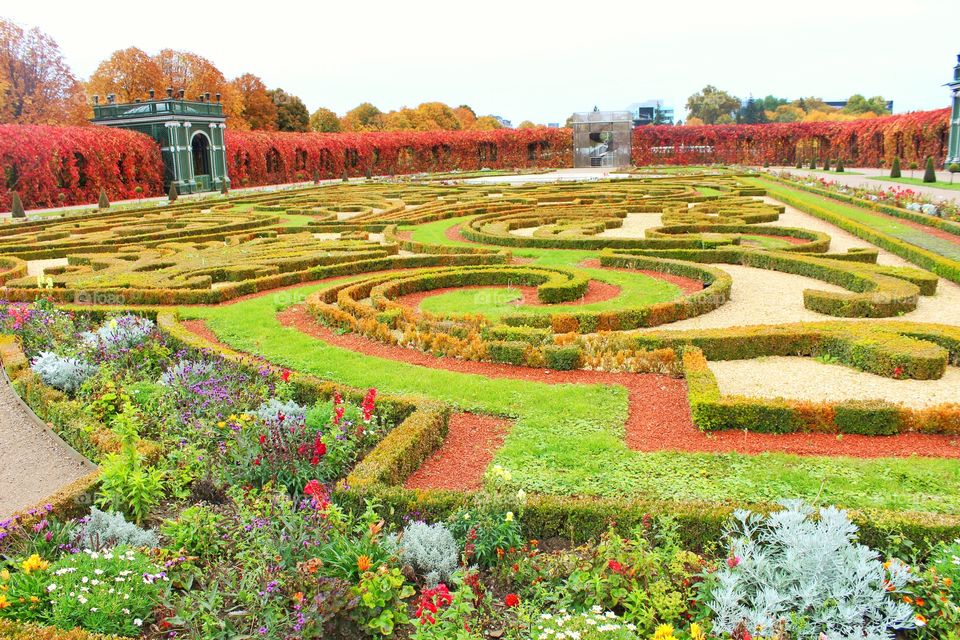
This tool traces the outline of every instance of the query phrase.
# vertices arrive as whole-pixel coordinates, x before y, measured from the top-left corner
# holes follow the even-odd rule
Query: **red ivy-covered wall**
[[[920,166],[930,155],[939,166],[945,159],[948,141],[950,108],[878,118],[841,122],[811,122],[753,125],[671,126],[647,126],[634,129],[632,158],[635,165],[663,164],[734,163],[757,165],[766,163],[792,166],[799,159],[807,164],[815,154],[818,160],[842,158],[848,166],[880,166],[880,160],[888,167],[896,155],[904,162],[917,162]]]
[[[163,191],[163,167],[158,146],[150,137],[134,132],[103,127],[68,127],[37,125],[0,125],[0,210],[10,211],[13,190],[18,191],[26,208],[52,207],[96,202],[102,186],[110,199],[115,200],[161,195]],[[138,186],[143,190],[139,195],[136,190]]]
[[[226,131],[227,161],[230,178],[235,188],[341,177],[346,172],[349,176],[397,174],[432,171],[535,167],[555,168],[572,166],[572,135],[570,129],[537,128],[517,130],[347,133],[337,134]],[[889,166],[894,156],[920,164],[931,155],[939,165],[945,157],[949,130],[949,108],[867,120],[756,125],[675,126],[647,126],[634,129],[632,156],[635,165],[717,163],[734,164],[794,164],[798,158],[806,163],[815,154],[819,162],[840,157],[850,166]],[[147,135],[103,127],[73,127],[0,125],[0,210],[10,210],[11,190],[18,190],[26,208],[94,203],[102,186],[111,200],[163,195],[163,167],[159,147]]]
[[[346,133],[336,134],[226,131],[227,163],[232,185],[237,187],[305,181],[318,176],[322,179],[339,178],[346,172],[350,176],[398,174],[459,169],[466,171],[483,168],[566,167],[572,164],[572,139],[569,129],[536,128],[516,130]]]

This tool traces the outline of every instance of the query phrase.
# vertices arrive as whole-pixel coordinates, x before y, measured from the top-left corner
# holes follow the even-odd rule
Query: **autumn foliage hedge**
[[[948,142],[950,108],[878,118],[847,121],[783,123],[757,125],[649,126],[634,129],[632,158],[634,165],[663,164],[687,165],[700,163],[743,164],[760,165],[766,163],[792,166],[799,160],[807,162],[814,156],[819,161],[841,158],[847,166],[880,166],[881,160],[889,167],[895,157],[920,164],[930,155],[939,164],[945,159]]]
[[[338,134],[226,131],[228,172],[235,188],[365,175],[385,175],[437,171],[540,167],[551,168],[572,166],[572,134],[566,128],[534,128],[521,130],[342,133]],[[634,130],[632,156],[634,165],[715,163],[790,164],[815,156],[820,160],[842,158],[847,166],[889,166],[895,156],[918,164],[931,155],[937,163],[945,158],[949,131],[949,108],[940,110],[845,122],[812,122],[762,125],[646,126]],[[158,145],[145,135],[100,127],[72,127],[1,125],[0,132],[0,210],[10,209],[12,190],[18,190],[27,208],[94,203],[102,186],[111,200],[162,195],[164,171]]]
[[[97,202],[100,189],[104,188],[110,200],[162,195],[164,170],[158,145],[148,136],[124,130],[101,127],[69,127],[38,125],[0,125],[0,210],[10,211],[13,190],[19,192],[26,208],[53,207]]]

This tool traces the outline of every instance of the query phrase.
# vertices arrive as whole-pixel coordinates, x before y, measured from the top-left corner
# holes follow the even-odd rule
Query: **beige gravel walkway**
[[[946,403],[960,403],[960,368],[950,366],[940,380],[897,380],[859,371],[842,365],[825,364],[811,358],[795,357],[767,357],[753,360],[711,361],[708,365],[715,375],[722,394],[769,398],[783,397],[801,400],[821,400],[838,401],[858,399],[882,399],[907,406],[920,408]]]
[[[21,403],[4,375],[0,372],[0,519],[37,505],[65,486],[90,473],[95,467],[74,451],[48,429]]]

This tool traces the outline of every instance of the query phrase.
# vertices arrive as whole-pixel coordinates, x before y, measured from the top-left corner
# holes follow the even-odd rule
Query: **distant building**
[[[556,122],[551,122],[546,125],[549,128],[559,128],[560,126],[560,124]]]
[[[837,108],[842,109],[849,103],[846,99],[842,101],[823,101],[826,105]],[[887,111],[891,113],[893,112],[893,107],[894,103],[893,100],[887,100],[885,104]]]
[[[659,109],[660,114],[659,123],[672,125],[674,122],[674,108],[665,106],[662,100],[656,99],[643,102],[631,104],[628,108],[632,115],[634,126],[641,126],[651,124],[657,121],[657,113]]]
[[[500,116],[491,114],[490,118],[492,117],[498,121],[503,127],[508,128],[513,128],[512,121],[511,121]]]

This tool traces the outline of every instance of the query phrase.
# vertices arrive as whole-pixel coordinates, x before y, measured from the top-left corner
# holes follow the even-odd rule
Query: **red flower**
[[[312,466],[316,466],[319,464],[320,460],[319,456],[315,456],[311,458],[310,463]]]
[[[255,466],[259,466],[261,463],[261,457],[259,456],[252,461],[252,464]]]
[[[520,600],[518,596],[513,593],[509,593],[505,598],[504,602],[506,606],[512,608],[517,606],[520,604]]]
[[[727,566],[732,569],[739,565],[741,561],[740,557],[736,556],[732,556],[726,560]]]
[[[902,366],[896,366],[893,372],[893,377],[895,378],[899,378],[903,376],[904,371]]]
[[[283,369],[283,370],[280,375],[281,380],[285,383],[289,382],[289,380],[291,375],[291,371],[288,369]]]
[[[315,441],[314,448],[314,452],[316,456],[321,456],[325,455],[327,451],[327,447],[325,443],[321,439],[318,435]]]
[[[259,443],[260,445],[264,445],[266,441],[266,435],[262,434],[259,437]]]
[[[622,574],[624,570],[623,565],[619,562],[615,560],[611,559],[608,563],[608,568],[615,573]]]
[[[341,405],[337,405],[335,409],[334,415],[334,419],[333,421],[334,425],[338,425],[341,421],[343,417],[344,413],[344,407]]]

